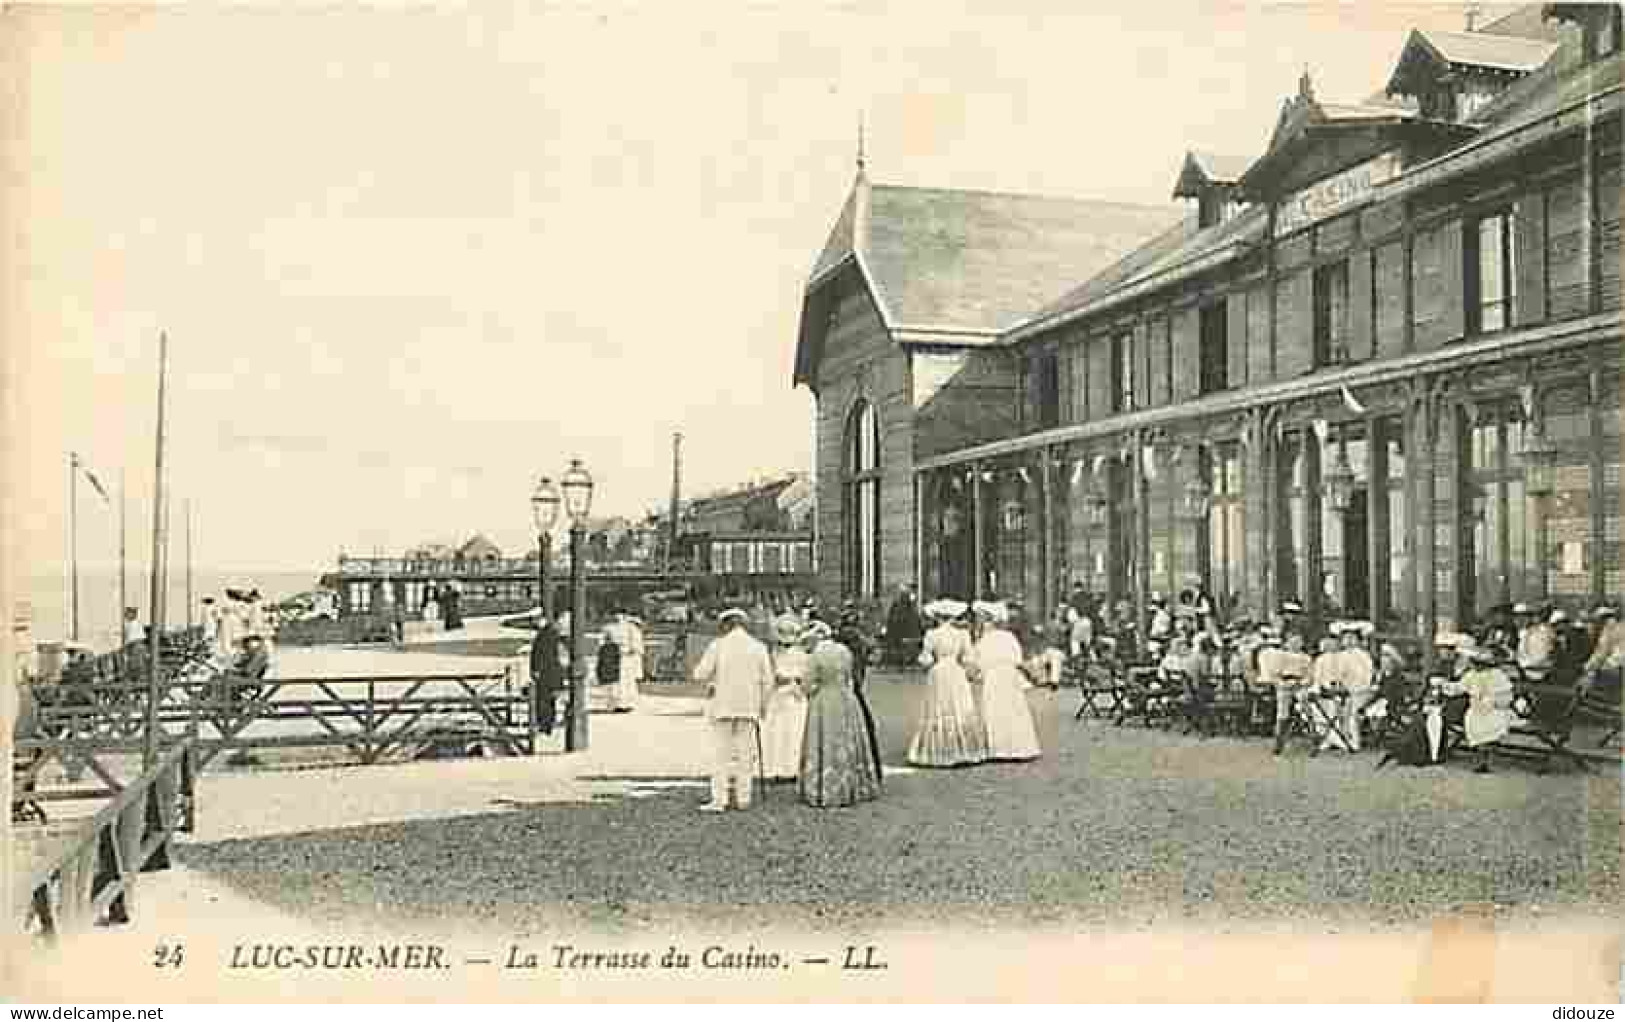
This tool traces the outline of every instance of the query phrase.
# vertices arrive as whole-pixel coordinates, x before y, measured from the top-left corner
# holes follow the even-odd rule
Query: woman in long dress
[[[1026,761],[1038,758],[1041,754],[1032,713],[1025,697],[1021,669],[1023,654],[1017,639],[1003,627],[1008,616],[1001,605],[980,603],[974,608],[984,631],[974,646],[971,663],[974,673],[982,681],[982,713],[987,732],[988,758],[995,761]]]
[[[763,722],[764,775],[767,780],[795,779],[799,774],[808,714],[808,699],[802,687],[808,671],[808,653],[799,645],[803,626],[794,614],[784,614],[775,621],[775,631],[779,646],[773,657],[775,686],[768,698]]]
[[[948,767],[984,762],[988,756],[987,731],[964,668],[964,661],[971,655],[971,641],[965,629],[953,621],[965,612],[963,604],[948,600],[939,600],[924,608],[935,624],[925,636],[919,662],[930,669],[927,678],[928,689],[918,729],[910,745],[907,756],[908,762],[917,766]]]
[[[828,624],[814,621],[805,632],[804,644],[808,650],[807,690],[808,694],[807,720],[799,776],[799,790],[804,803],[821,808],[849,806],[877,798],[880,790],[880,769],[868,737],[864,719],[853,688],[853,654],[846,646],[834,641]]]

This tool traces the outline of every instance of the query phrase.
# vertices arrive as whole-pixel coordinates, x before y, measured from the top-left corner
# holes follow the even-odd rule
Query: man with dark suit
[[[531,646],[529,668],[531,681],[532,713],[542,734],[551,734],[556,720],[556,695],[563,687],[563,670],[560,659],[560,631],[554,619],[542,617],[536,636]]]

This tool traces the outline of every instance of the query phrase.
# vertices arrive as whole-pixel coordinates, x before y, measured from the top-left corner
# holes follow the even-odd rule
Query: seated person
[[[1279,755],[1285,750],[1285,741],[1291,722],[1293,705],[1309,681],[1312,668],[1312,660],[1304,650],[1304,636],[1300,629],[1289,630],[1283,638],[1279,631],[1272,629],[1265,633],[1265,646],[1258,655],[1260,685],[1275,690],[1276,713],[1274,754]]]
[[[1481,750],[1481,759],[1474,771],[1480,773],[1489,773],[1490,746],[1510,732],[1513,721],[1512,706],[1514,687],[1506,672],[1496,665],[1494,650],[1474,644],[1459,646],[1458,655],[1466,664],[1458,679],[1445,683],[1444,690],[1447,695],[1464,695],[1467,700],[1463,721],[1467,746]]]
[[[230,668],[219,677],[220,685],[228,702],[235,705],[245,700],[251,700],[259,695],[260,685],[269,669],[269,651],[262,637],[258,635],[249,635],[243,639],[242,650],[234,660]]]

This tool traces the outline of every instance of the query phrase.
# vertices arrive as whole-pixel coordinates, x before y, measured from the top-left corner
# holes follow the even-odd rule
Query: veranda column
[[[985,575],[984,570],[985,561],[983,548],[984,536],[982,489],[982,467],[980,463],[971,463],[971,514],[972,568],[974,575],[970,588],[971,600],[982,599]]]
[[[1144,447],[1147,438],[1143,429],[1133,433],[1132,476],[1134,513],[1136,517],[1133,541],[1136,546],[1134,590],[1137,641],[1143,653],[1147,627],[1147,608],[1149,600],[1150,558],[1150,524],[1149,491],[1145,476]]]
[[[1038,577],[1041,594],[1039,610],[1046,622],[1050,619],[1055,605],[1054,580],[1054,555],[1056,547],[1054,540],[1053,464],[1050,448],[1046,446],[1040,451],[1039,468],[1041,475],[1041,509],[1042,525],[1039,544],[1040,558]]]

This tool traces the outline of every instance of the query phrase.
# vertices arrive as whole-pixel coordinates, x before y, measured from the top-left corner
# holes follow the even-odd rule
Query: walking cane
[[[764,795],[766,791],[765,760],[761,730],[760,719],[751,718],[757,754],[758,782],[762,787]]]

